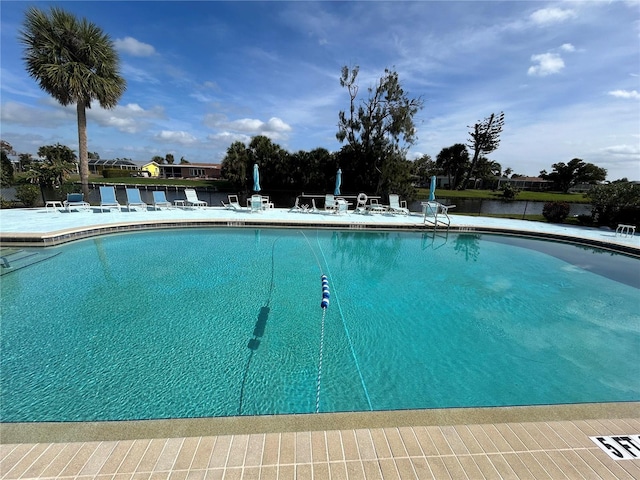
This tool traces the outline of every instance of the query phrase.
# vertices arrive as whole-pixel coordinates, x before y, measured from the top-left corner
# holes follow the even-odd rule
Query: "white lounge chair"
[[[295,203],[293,207],[292,206],[289,212],[295,212],[293,211],[302,212],[306,212],[309,210],[309,206],[305,204],[300,205],[300,197],[296,197]]]
[[[127,207],[128,211],[131,211],[132,207],[137,208],[141,208],[146,211],[147,209],[147,204],[142,201],[140,192],[138,188],[126,188],[127,202]]]
[[[228,195],[228,203],[225,204],[221,199],[222,206],[223,205],[226,209],[235,210],[246,210],[239,203],[238,196],[236,195]]]
[[[67,193],[67,198],[63,203],[64,208],[69,212],[74,209],[77,210],[85,210],[85,211],[90,209],[90,204],[84,201],[84,195],[81,193]]]
[[[389,202],[388,211],[391,213],[400,213],[406,215],[410,213],[406,205],[406,201],[400,202],[398,194],[389,194]]]
[[[121,212],[121,206],[118,202],[116,197],[115,188],[112,186],[99,186],[101,200],[100,207],[101,213],[106,208],[109,210],[116,208]]]
[[[378,199],[374,198],[370,199],[370,205],[367,206],[366,209],[368,213],[386,213],[388,209],[387,206],[379,204]]]
[[[206,201],[201,201],[198,197],[196,191],[193,189],[185,189],[186,203],[187,206],[205,207],[208,205]]]
[[[172,208],[172,204],[167,200],[165,192],[161,190],[152,191],[153,199],[153,207],[157,210],[163,207],[170,209]]]

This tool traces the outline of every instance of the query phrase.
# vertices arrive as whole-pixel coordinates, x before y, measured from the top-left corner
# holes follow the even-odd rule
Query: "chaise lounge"
[[[67,193],[67,198],[63,203],[64,208],[69,212],[73,209],[86,211],[90,209],[90,204],[84,201],[84,195],[81,193]]]
[[[157,210],[163,207],[170,209],[172,208],[172,204],[168,201],[166,197],[165,192],[161,190],[152,191],[153,201],[153,206],[155,210]]]
[[[121,212],[121,206],[118,202],[116,198],[115,188],[112,186],[99,186],[101,199],[100,208],[101,212],[103,212],[105,207],[109,210],[116,208]]]
[[[132,207],[137,208],[141,208],[146,211],[147,209],[147,204],[142,201],[140,192],[138,188],[126,188],[127,202],[127,207],[128,211],[131,211]]]

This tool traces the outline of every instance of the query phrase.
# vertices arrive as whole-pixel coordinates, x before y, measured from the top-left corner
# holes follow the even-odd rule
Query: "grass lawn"
[[[572,203],[589,203],[589,200],[581,193],[569,193],[526,191],[521,191],[516,196],[514,200],[519,201],[538,201],[543,202],[556,201],[560,201]],[[438,189],[436,192],[436,198],[471,198],[497,200],[502,199],[502,193],[490,190],[450,190]],[[429,193],[429,189],[421,188],[418,191],[418,198],[428,197]]]

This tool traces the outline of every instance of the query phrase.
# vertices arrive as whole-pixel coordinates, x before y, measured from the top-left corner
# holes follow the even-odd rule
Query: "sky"
[[[253,136],[264,135],[291,153],[321,147],[335,152],[342,146],[336,139],[338,113],[349,108],[348,92],[338,83],[342,66],[359,67],[359,98],[363,99],[388,68],[396,71],[408,97],[424,99],[424,108],[414,116],[418,138],[407,154],[411,160],[427,154],[434,159],[443,148],[469,141],[469,127],[494,113],[505,112],[505,124],[499,148],[487,157],[516,173],[534,177],[556,163],[578,158],[608,170],[607,180],[640,180],[640,0],[530,1],[326,1],[322,2],[112,1],[15,2],[3,0],[0,4],[0,135],[19,153],[36,153],[40,146],[60,143],[78,151],[76,107],[62,107],[26,74],[18,37],[28,5],[46,10],[55,5],[95,23],[110,36],[119,55],[127,88],[114,110],[103,110],[96,102],[88,112],[88,149],[104,159],[121,158],[143,161],[168,154],[197,163],[220,163],[234,140],[248,144]]]

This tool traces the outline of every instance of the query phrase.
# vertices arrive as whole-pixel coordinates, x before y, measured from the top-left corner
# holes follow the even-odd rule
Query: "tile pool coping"
[[[212,435],[231,435],[255,433],[273,433],[415,426],[432,426],[474,424],[488,424],[502,422],[542,422],[575,420],[636,418],[640,412],[640,402],[596,403],[470,408],[448,408],[382,411],[266,415],[172,419],[83,422],[30,422],[0,423],[0,444],[21,443],[76,442],[127,440],[146,438],[192,437]]]

